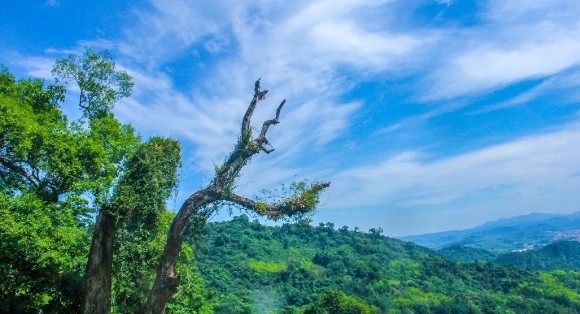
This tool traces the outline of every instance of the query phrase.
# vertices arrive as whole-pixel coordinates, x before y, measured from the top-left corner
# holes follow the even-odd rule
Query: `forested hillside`
[[[576,241],[558,241],[537,250],[531,250],[523,252],[513,252],[500,255],[496,260],[497,263],[517,265],[523,267],[536,270],[555,270],[559,269],[580,271],[580,243]]]
[[[438,254],[442,256],[453,260],[466,262],[479,261],[492,261],[496,259],[498,255],[492,252],[482,249],[459,245],[455,244],[437,251]]]
[[[318,310],[326,305],[322,301],[337,293],[341,293],[368,307],[369,311],[400,313],[464,313],[473,312],[502,313],[574,313],[580,311],[580,273],[559,271],[551,273],[540,273],[512,266],[496,265],[488,262],[466,263],[450,261],[423,247],[382,236],[380,229],[373,229],[368,233],[352,231],[345,227],[337,229],[331,223],[313,227],[303,221],[296,224],[286,224],[279,227],[264,226],[241,215],[230,222],[209,223],[199,243],[189,243],[199,248],[199,256],[192,263],[198,267],[201,275],[216,302],[215,309],[216,313],[264,313],[282,311],[292,313],[318,306]]]

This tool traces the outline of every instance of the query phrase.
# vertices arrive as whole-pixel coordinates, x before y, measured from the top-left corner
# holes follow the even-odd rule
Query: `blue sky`
[[[255,126],[272,116],[279,101],[287,99],[280,124],[270,129],[269,139],[277,151],[255,158],[238,181],[238,192],[253,195],[262,188],[302,178],[332,182],[313,221],[332,222],[337,226],[382,227],[387,235],[405,235],[473,227],[485,221],[534,212],[568,213],[580,210],[580,2],[574,0],[455,0],[390,0],[227,1],[162,0],[140,1],[21,0],[0,2],[0,61],[19,77],[42,77],[49,80],[53,61],[89,47],[111,50],[119,67],[132,74],[136,84],[133,96],[117,104],[114,112],[123,121],[132,123],[144,136],[159,134],[181,139],[184,149],[184,164],[179,195],[170,203],[177,208],[185,197],[211,180],[214,166],[222,161],[237,139],[241,117],[251,97],[254,80],[261,77],[263,87],[270,90],[267,101],[261,104],[254,117]],[[72,102],[62,106],[72,117],[79,115]],[[228,219],[225,211],[215,219]]]

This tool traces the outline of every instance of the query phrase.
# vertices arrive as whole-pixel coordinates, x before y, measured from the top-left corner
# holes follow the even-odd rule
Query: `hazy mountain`
[[[399,239],[409,241],[435,249],[440,249],[454,244],[483,249],[497,253],[503,253],[518,250],[524,250],[542,247],[555,241],[562,240],[580,240],[580,211],[572,214],[543,214],[537,213],[489,222],[472,229],[434,233],[403,237]]]

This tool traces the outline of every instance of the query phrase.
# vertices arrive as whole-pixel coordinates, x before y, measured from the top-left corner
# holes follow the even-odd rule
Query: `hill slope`
[[[510,264],[536,270],[555,270],[559,269],[580,271],[580,243],[576,241],[558,241],[537,250],[533,250],[522,252],[507,253],[499,256],[495,262],[503,264]]]
[[[404,237],[400,237],[401,240],[413,242],[431,248],[442,248],[455,244],[484,249],[496,253],[503,253],[523,249],[538,248],[559,240],[574,239],[580,240],[580,212],[566,215],[554,214],[532,214],[489,222],[472,229],[455,231],[451,231]]]
[[[458,313],[477,312],[506,313],[510,311],[518,313],[574,313],[580,311],[580,272],[563,272],[542,274],[512,266],[496,265],[487,262],[469,263],[454,262],[438,256],[432,251],[414,244],[381,236],[377,229],[368,234],[350,231],[344,227],[336,231],[331,223],[314,227],[304,223],[274,227],[264,226],[241,215],[228,222],[210,223],[197,246],[200,254],[194,262],[216,301],[215,313],[300,313],[310,304],[317,303],[318,295],[330,291],[341,291],[379,309],[379,312],[400,313],[416,312],[427,313]]]
[[[455,244],[437,251],[437,254],[444,257],[452,260],[465,262],[480,261],[492,261],[496,259],[498,255],[492,252],[483,249],[475,248]]]

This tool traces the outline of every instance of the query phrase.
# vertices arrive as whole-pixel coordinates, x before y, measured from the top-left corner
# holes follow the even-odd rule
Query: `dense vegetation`
[[[559,271],[551,273],[540,273],[512,266],[494,264],[487,262],[466,263],[450,261],[423,247],[382,236],[380,229],[373,229],[368,233],[352,231],[345,227],[337,229],[330,223],[313,227],[306,221],[274,227],[265,226],[240,215],[230,222],[212,223],[207,226],[205,234],[197,245],[200,253],[195,262],[213,297],[219,300],[214,310],[219,313],[263,313],[279,311],[290,313],[306,310],[310,313],[336,313],[325,309],[340,303],[365,309],[359,313],[374,312],[413,313],[573,313],[580,311],[580,273]]]
[[[329,186],[330,182],[295,182],[275,196],[254,200],[238,194],[234,190],[236,180],[253,156],[262,152],[269,154],[275,150],[266,136],[269,128],[278,123],[285,99],[278,105],[274,118],[264,121],[258,135],[254,134],[251,121],[255,109],[269,91],[261,89],[259,78],[254,85],[254,95],[243,117],[240,135],[234,148],[208,185],[188,196],[176,215],[167,212],[166,201],[176,188],[181,157],[180,143],[173,139],[158,137],[143,140],[129,124],[122,124],[111,111],[117,101],[132,94],[133,80],[125,71],[117,71],[110,53],[87,48],[82,56],[74,54],[55,62],[52,72],[55,84],[46,86],[41,79],[16,80],[3,65],[0,69],[0,216],[5,223],[0,227],[1,257],[0,292],[2,312],[80,312],[86,314],[107,313],[111,311],[153,313],[207,311],[200,282],[192,270],[179,264],[180,258],[188,260],[192,250],[182,240],[187,229],[199,229],[212,214],[224,205],[237,206],[261,216],[276,220],[302,217],[315,209],[321,192]],[[67,87],[76,90],[81,118],[70,121],[60,108],[67,95]],[[173,299],[180,286],[188,289]]]
[[[469,262],[474,261],[492,261],[496,259],[498,255],[492,252],[482,249],[459,245],[455,244],[444,248],[436,252],[441,256],[457,261]]]
[[[517,265],[523,267],[536,270],[545,270],[549,271],[558,269],[565,270],[571,270],[580,271],[580,242],[574,241],[558,241],[537,250],[531,250],[523,252],[517,252],[502,254],[494,261],[497,263]]]
[[[437,254],[446,258],[457,261],[469,262],[478,261],[488,261],[500,264],[508,264],[541,271],[564,270],[569,270],[580,271],[580,242],[574,241],[557,241],[541,248],[535,249],[498,254],[482,249],[458,245],[453,245],[437,251]]]
[[[106,264],[112,271],[104,279],[113,285],[112,303],[116,312],[136,312],[147,295],[172,215],[165,209],[165,201],[176,181],[175,171],[179,161],[179,143],[172,139],[154,138],[144,141],[138,136],[130,125],[119,123],[110,110],[118,96],[109,75],[129,79],[124,74],[116,72],[108,54],[88,50],[81,59],[68,59],[83,61],[71,74],[81,85],[80,108],[84,116],[71,122],[59,107],[67,95],[64,85],[47,85],[40,79],[16,80],[5,67],[0,67],[0,222],[0,313],[76,313],[80,311],[88,261]],[[109,237],[107,254],[88,259],[92,235],[96,234],[99,219],[93,221],[97,213],[107,215],[106,233]],[[195,289],[174,299],[175,304],[191,304],[190,308],[197,309],[193,303],[204,290],[197,288],[199,284],[195,272],[182,273],[183,281]],[[192,250],[186,246],[183,250],[185,256]],[[56,66],[55,73],[63,69]],[[196,301],[199,309],[204,306]]]

